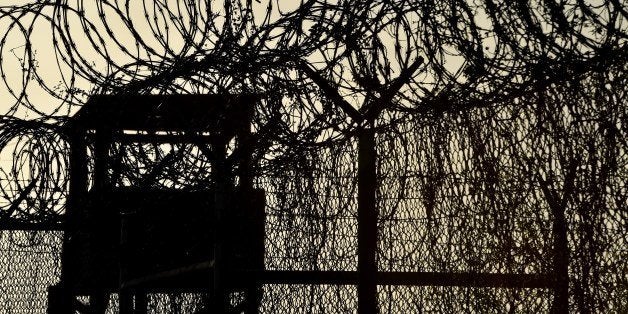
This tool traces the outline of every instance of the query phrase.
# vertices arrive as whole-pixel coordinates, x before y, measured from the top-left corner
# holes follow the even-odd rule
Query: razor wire
[[[379,234],[377,267],[382,271],[513,272],[533,273],[550,271],[552,204],[560,204],[568,222],[570,293],[570,308],[580,312],[623,312],[628,305],[626,207],[628,196],[626,76],[628,8],[623,1],[495,1],[491,0],[403,1],[274,1],[61,0],[55,1],[23,1],[0,6],[0,110],[0,223],[61,222],[67,195],[67,145],[62,125],[94,94],[253,93],[264,95],[254,110],[255,173],[257,185],[267,191],[266,268],[282,270],[355,270],[357,258],[357,144],[354,136],[363,125],[359,118],[372,112],[377,133]],[[380,286],[378,290],[381,312],[541,312],[549,310],[551,290]],[[207,159],[194,145],[141,145],[115,145],[111,153],[122,164],[119,184],[149,184],[185,189],[201,188],[208,182]],[[263,309],[269,312],[334,313],[355,309],[356,290],[350,286],[268,286],[264,286]],[[194,307],[187,296],[153,296],[155,311],[169,312],[172,307]],[[9,246],[0,265],[10,265],[11,256],[19,254],[19,243],[9,239]],[[7,308],[26,308],[8,303]]]

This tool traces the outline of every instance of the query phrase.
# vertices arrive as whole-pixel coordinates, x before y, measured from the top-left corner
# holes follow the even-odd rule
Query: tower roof
[[[237,127],[239,123],[249,121],[248,115],[259,96],[250,94],[235,95],[231,94],[194,94],[152,95],[94,95],[87,102],[74,116],[70,122],[72,126],[84,129],[137,130],[158,131],[206,131],[232,129]]]

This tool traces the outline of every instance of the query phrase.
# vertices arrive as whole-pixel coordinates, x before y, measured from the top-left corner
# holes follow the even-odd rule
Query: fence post
[[[569,299],[569,279],[568,274],[569,256],[569,252],[567,234],[567,225],[565,216],[564,207],[553,210],[553,234],[554,248],[553,267],[557,278],[556,279],[555,293],[552,308],[552,313],[557,314],[564,314],[568,313]]]
[[[376,260],[377,238],[377,219],[376,196],[377,183],[376,178],[376,160],[375,133],[372,128],[367,127],[359,131],[358,152],[358,263],[358,314],[373,314],[377,313],[377,284],[376,280],[377,268]]]
[[[69,141],[70,152],[69,157],[69,187],[68,204],[66,208],[64,232],[62,248],[61,265],[61,279],[56,290],[51,296],[55,305],[51,306],[49,313],[73,313],[74,292],[73,288],[76,277],[76,266],[74,263],[76,259],[76,253],[72,251],[71,235],[76,230],[78,210],[83,204],[87,190],[88,181],[87,158],[87,147],[84,130],[74,125],[67,133]]]
[[[225,272],[226,268],[224,252],[224,245],[226,228],[224,225],[224,215],[230,201],[230,195],[226,195],[230,191],[231,183],[229,180],[229,172],[227,168],[226,153],[227,140],[223,134],[213,134],[211,144],[214,157],[211,171],[214,193],[214,204],[213,213],[214,235],[213,233],[214,246],[213,250],[214,254],[213,279],[212,285],[214,294],[213,313],[219,314],[223,314],[227,312],[228,298],[227,291],[225,287]]]

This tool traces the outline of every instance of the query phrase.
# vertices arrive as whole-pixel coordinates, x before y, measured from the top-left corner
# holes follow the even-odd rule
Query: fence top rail
[[[61,222],[53,222],[55,221],[47,222],[31,222],[9,221],[0,222],[0,231],[4,230],[5,231],[63,231],[65,228],[65,224]]]

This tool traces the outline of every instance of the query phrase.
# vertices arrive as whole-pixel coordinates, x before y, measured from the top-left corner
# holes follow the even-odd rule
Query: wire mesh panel
[[[534,181],[515,157],[517,147],[512,145],[510,135],[504,136],[503,130],[518,132],[517,117],[508,116],[508,112],[469,112],[451,116],[444,116],[438,121],[410,121],[393,126],[399,131],[379,135],[379,169],[381,181],[378,187],[378,205],[380,216],[379,268],[384,271],[420,271],[498,273],[550,273],[553,253],[551,237],[552,225],[550,210],[543,200]],[[494,120],[501,118],[499,126]]]
[[[378,251],[379,269],[386,271],[424,271],[510,273],[549,273],[548,280],[556,279],[563,264],[568,275],[570,311],[600,311],[621,312],[626,310],[625,298],[628,278],[625,271],[627,258],[626,215],[628,154],[625,139],[626,108],[617,92],[608,88],[609,77],[599,76],[568,86],[554,86],[524,99],[515,99],[511,104],[446,113],[427,119],[382,119],[378,142],[379,177],[378,196],[380,242]],[[456,297],[444,302],[453,305],[468,299],[479,312],[495,308],[505,309],[507,292],[491,289],[437,290]],[[519,297],[523,310],[536,309],[537,299],[557,296],[544,290],[526,290],[527,297]],[[403,292],[388,294],[400,304],[424,294]],[[493,300],[503,305],[486,303],[481,311],[480,300]],[[591,94],[596,94],[600,101],[588,101]],[[561,232],[565,237],[563,249],[560,240]],[[566,252],[564,261],[560,261],[560,252]],[[518,306],[507,309],[518,312]],[[613,77],[621,82],[625,77]]]
[[[332,147],[315,151],[310,154],[298,156],[293,165],[278,170],[275,175],[260,177],[257,183],[259,187],[265,190],[267,196],[266,221],[266,270],[321,270],[342,271],[355,270],[357,266],[357,239],[356,198],[357,189],[356,185],[357,149],[354,142],[348,141]]]
[[[321,314],[344,313],[355,313],[357,306],[357,290],[355,286],[339,285],[265,285],[260,313],[270,313]]]
[[[56,231],[24,231],[2,230],[0,234],[0,313],[22,313],[26,314],[35,313],[46,313],[47,307],[47,288],[58,281],[60,273],[60,260],[62,232]]]
[[[523,289],[442,287],[379,286],[378,291],[378,299],[381,313],[399,314],[404,313],[525,313],[549,313],[552,294],[551,290]]]

